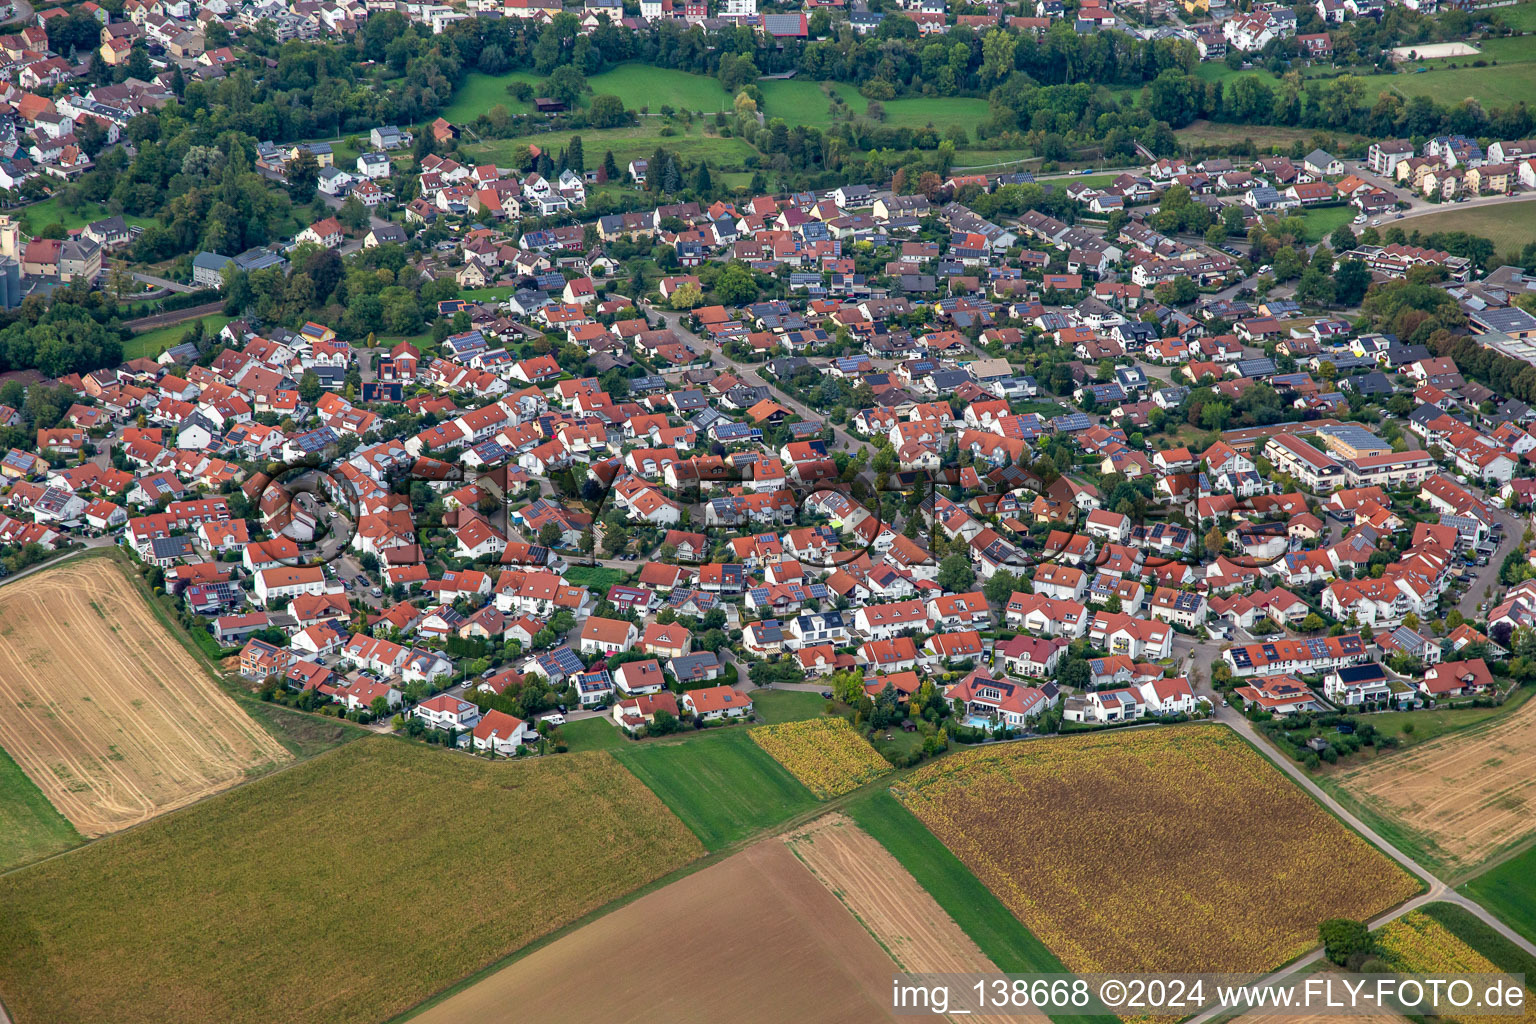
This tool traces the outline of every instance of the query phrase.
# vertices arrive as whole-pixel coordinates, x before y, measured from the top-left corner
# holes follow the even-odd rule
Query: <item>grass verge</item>
[[[52,805],[37,786],[4,750],[0,750],[0,872],[65,850],[83,841],[74,828]]]

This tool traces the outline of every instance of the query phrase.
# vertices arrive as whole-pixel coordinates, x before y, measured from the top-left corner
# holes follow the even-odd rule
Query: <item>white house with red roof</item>
[[[523,720],[502,711],[491,709],[474,725],[471,736],[474,750],[491,750],[498,754],[510,756],[515,754],[520,746],[535,744],[538,739],[537,731]]]
[[[684,710],[705,721],[742,718],[750,715],[754,707],[750,697],[729,686],[721,686],[686,691],[680,699]]]
[[[461,698],[444,693],[433,697],[417,705],[413,712],[414,716],[420,719],[430,727],[438,729],[472,729],[479,723],[481,716],[478,707],[474,704]]]

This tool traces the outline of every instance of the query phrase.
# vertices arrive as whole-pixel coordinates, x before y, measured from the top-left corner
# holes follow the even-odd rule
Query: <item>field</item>
[[[690,861],[703,851],[694,837],[640,784],[602,753],[495,764],[381,736],[354,743],[82,850],[0,877],[0,990],[17,1021],[215,1024],[255,1024],[278,1020],[304,1024],[372,1024],[403,1011],[475,970]]]
[[[1355,208],[1348,206],[1334,206],[1307,210],[1301,215],[1307,240],[1314,243],[1326,239],[1339,225],[1350,224],[1357,212]]]
[[[1406,231],[1416,230],[1426,235],[1443,231],[1463,231],[1489,238],[1493,241],[1499,254],[1518,253],[1523,246],[1536,239],[1536,201],[1520,200],[1461,209],[1453,207],[1445,210],[1405,219],[1400,225]]]
[[[534,87],[534,94],[538,95],[541,78],[532,72],[515,72],[500,76],[493,76],[478,72],[471,72],[466,77],[464,83],[454,94],[452,103],[441,114],[453,124],[468,124],[498,105],[502,105],[513,115],[532,113],[532,104],[518,100],[506,91],[506,87],[514,81],[525,81]]]
[[[167,349],[179,343],[185,334],[196,327],[198,320],[194,319],[141,333],[123,343],[124,360],[139,358],[155,358]],[[200,318],[209,337],[217,334],[232,318],[220,314]]]
[[[1476,900],[1521,934],[1536,943],[1536,847],[1531,847],[1518,855],[1502,862],[1465,884],[1461,890]],[[1536,970],[1532,970],[1532,977],[1536,979]]]
[[[819,717],[824,714],[827,701],[816,692],[770,689],[759,689],[752,692],[755,716],[768,724],[795,721]]]
[[[14,218],[19,218],[31,233],[35,235],[51,224],[61,224],[66,231],[80,228],[93,221],[104,219],[112,215],[105,207],[94,203],[83,203],[77,211],[66,210],[58,198],[50,199],[6,212]],[[144,226],[156,223],[154,219],[125,215],[124,220],[130,226]]]
[[[1496,18],[1504,24],[1513,29],[1527,32],[1536,31],[1536,3],[1526,2],[1510,7],[1499,8],[1486,12],[1486,18]]]
[[[1396,972],[1417,974],[1491,974],[1500,972],[1500,967],[1435,918],[1417,909],[1390,922],[1374,933],[1380,955]],[[1536,1018],[1528,998],[1524,1014],[1512,1018],[1471,1014],[1442,1014],[1437,1018],[1451,1024],[1469,1024],[1513,1019],[1529,1021]]]
[[[1174,132],[1183,145],[1199,145],[1204,144],[1227,145],[1248,141],[1261,149],[1276,146],[1287,149],[1298,140],[1310,146],[1319,132],[1315,129],[1308,129],[1277,126],[1222,123],[1198,120]],[[1338,133],[1328,133],[1343,144],[1355,137]]]
[[[891,771],[890,766],[844,718],[822,718],[759,727],[750,731],[751,738],[819,798],[825,799],[851,791]]]
[[[48,801],[39,789],[4,751],[0,749],[0,871],[56,853],[79,843],[81,839],[77,832]]]
[[[106,559],[76,560],[6,586],[0,596],[0,693],[8,711],[0,720],[0,744],[82,835],[95,838],[197,800],[290,758],[288,752],[241,709],[159,623],[119,567]]]
[[[815,797],[751,740],[744,728],[730,727],[678,740],[651,741],[622,749],[614,755],[661,798],[712,852],[814,806]]]
[[[634,159],[651,157],[658,146],[664,146],[686,161],[708,160],[712,168],[745,166],[745,160],[756,152],[745,140],[705,135],[697,125],[690,132],[664,136],[660,126],[650,123],[610,129],[591,129],[568,133],[540,133],[507,140],[499,140],[463,147],[471,159],[505,165],[512,164],[511,154],[519,148],[533,144],[556,150],[568,144],[570,134],[582,136],[584,151],[594,163],[601,162],[606,151],[611,150],[621,168]]]
[[[1493,854],[1536,833],[1536,809],[1528,805],[1536,790],[1536,702],[1528,701],[1517,710],[1474,729],[1375,760],[1363,767],[1333,776],[1329,782],[1374,815],[1387,820],[1393,836],[1407,833],[1409,852],[1454,875],[1462,875]]]
[[[619,729],[611,718],[597,717],[568,723],[560,728],[560,734],[572,751],[612,749],[623,746],[626,742]]]
[[[892,790],[1071,970],[1263,971],[1284,963],[1315,945],[1317,922],[1335,916],[1367,919],[1417,893],[1419,883],[1324,811],[1238,736],[1220,727],[1199,726],[1004,745],[965,751],[920,769]],[[1188,875],[1190,864],[1208,869],[1197,882]],[[1137,884],[1125,885],[1125,872],[1133,867]]]
[[[1536,62],[1516,63],[1501,63],[1497,66],[1445,68],[1438,68],[1420,73],[1400,73],[1381,79],[1380,89],[1375,89],[1371,80],[1366,79],[1367,95],[1374,95],[1379,91],[1394,91],[1407,98],[1424,95],[1445,104],[1454,106],[1467,98],[1475,98],[1486,108],[1509,109],[1536,94]]]
[[[842,815],[834,813],[785,838],[796,856],[862,923],[903,971],[914,973],[992,974],[999,970],[886,849]],[[1007,1016],[972,1016],[977,1021],[1044,1020],[1040,1013]]]
[[[672,69],[637,63],[626,63],[588,79],[593,95],[611,94],[623,98],[626,108],[638,110],[644,106],[654,115],[665,105],[675,109],[709,113],[720,111],[732,112],[734,96],[723,89],[715,78]]]
[[[1536,976],[1536,956],[1521,948],[1463,906],[1446,902],[1433,902],[1419,908],[1421,913],[1435,920],[1497,965],[1501,971],[1526,974],[1528,986]]]
[[[896,968],[872,937],[782,842],[770,839],[640,898],[536,950],[502,970],[410,1018],[416,1024],[460,1024],[507,1019],[514,1006],[516,1019],[535,1021],[612,1021],[696,1024],[738,1020],[764,1024],[796,1024],[807,1021],[847,1024],[895,1020],[889,1009],[889,980]]]

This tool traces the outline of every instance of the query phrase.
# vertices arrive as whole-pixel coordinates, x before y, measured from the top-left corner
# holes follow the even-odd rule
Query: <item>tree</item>
[[[704,300],[702,292],[698,285],[688,282],[676,287],[669,299],[669,304],[673,310],[686,310],[695,308],[702,304]]]
[[[552,522],[546,522],[540,529],[538,535],[539,543],[547,548],[553,548],[561,541],[562,532],[559,526]]]
[[[756,300],[758,295],[758,287],[751,270],[739,262],[732,262],[720,273],[713,287],[722,304],[737,306],[746,305]]]
[[[1029,584],[1011,572],[1001,571],[988,578],[983,586],[983,593],[990,602],[997,604],[1003,604],[1007,602],[1015,591],[1028,591]]]
[[[348,196],[338,210],[336,217],[343,226],[355,232],[360,231],[367,227],[370,221],[370,216],[366,207],[354,196]]]
[[[573,135],[570,140],[566,155],[566,167],[578,173],[583,173],[585,169],[584,149],[582,140],[579,135]]]
[[[940,564],[937,577],[938,586],[951,593],[961,593],[969,590],[975,579],[975,574],[968,552],[957,552],[945,557]]]
[[[616,181],[620,179],[622,175],[618,167],[612,150],[606,150],[602,165],[604,176],[610,181]]]
[[[1218,525],[1213,525],[1204,537],[1204,545],[1208,554],[1213,560],[1221,554],[1225,543],[1225,538]]]
[[[321,396],[323,390],[318,375],[312,370],[306,370],[299,381],[298,390],[300,399],[311,405]]]
[[[1333,276],[1335,301],[1344,306],[1354,306],[1360,304],[1371,284],[1371,273],[1364,261],[1349,259],[1341,261]]]
[[[1343,966],[1356,954],[1369,955],[1375,948],[1369,929],[1364,923],[1350,919],[1336,918],[1323,921],[1319,927],[1319,936],[1328,959],[1338,965]]]
[[[1338,226],[1330,235],[1328,241],[1330,249],[1337,254],[1349,251],[1355,248],[1358,241],[1350,225],[1346,223]]]
[[[1325,623],[1317,613],[1313,612],[1307,615],[1303,620],[1300,627],[1303,632],[1313,633],[1323,630]]]
[[[308,203],[315,196],[319,173],[318,163],[312,153],[304,149],[293,159],[288,162],[286,169],[288,194],[293,203],[298,204]]]
[[[546,80],[545,87],[549,96],[573,108],[577,105],[587,86],[585,75],[579,68],[572,65],[564,65],[554,69]]]

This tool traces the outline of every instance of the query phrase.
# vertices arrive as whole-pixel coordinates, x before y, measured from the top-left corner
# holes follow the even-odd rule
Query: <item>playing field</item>
[[[894,964],[872,937],[780,841],[770,839],[620,908],[534,952],[501,971],[410,1019],[418,1024],[473,1024],[510,1019],[533,1021],[614,1021],[688,1024],[749,1020],[755,1024],[852,1024],[896,1020],[888,1008]]]
[[[893,787],[893,792],[1073,971],[1265,971],[1315,946],[1318,922],[1331,917],[1370,918],[1417,893],[1419,884],[1359,836],[1349,831],[1234,733],[1219,726],[1195,726],[1072,737],[967,750],[925,766]]]
[[[1376,815],[1396,824],[1392,834],[1410,833],[1412,853],[1422,854],[1451,875],[1462,875],[1489,856],[1536,833],[1536,809],[1530,802],[1536,795],[1536,701],[1528,701],[1513,712],[1488,723],[1400,753],[1376,759],[1361,768],[1334,776],[1330,782]]]
[[[754,743],[741,726],[676,740],[654,740],[617,750],[614,755],[660,797],[693,831],[711,852],[814,806],[814,795]]]
[[[495,763],[384,736],[361,740],[78,851],[0,877],[0,993],[18,1024],[271,1024],[375,1024],[702,854],[698,840],[643,786],[603,752]],[[586,971],[579,984],[603,990]]]
[[[0,727],[0,744],[80,833],[89,838],[127,827],[217,791],[291,758],[287,751],[239,707],[160,624],[119,567],[107,559],[79,559],[8,585],[0,591]]]

